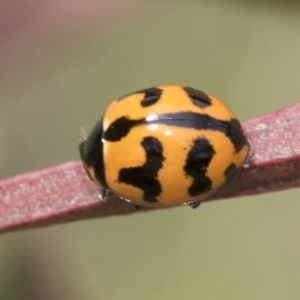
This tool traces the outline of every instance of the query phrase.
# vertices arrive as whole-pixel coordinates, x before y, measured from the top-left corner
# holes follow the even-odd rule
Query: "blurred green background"
[[[300,98],[299,80],[300,68],[300,1],[195,1],[144,1],[131,0],[109,1],[64,1],[12,0],[0,2],[0,177],[4,178],[24,172],[79,159],[77,146],[81,139],[79,132],[82,126],[89,132],[110,100],[129,92],[159,84],[180,83],[207,91],[222,99],[244,120],[296,103]],[[0,235],[0,299],[80,300],[85,299],[231,299],[300,299],[300,245],[299,190],[291,190],[271,194],[207,203],[197,210],[179,208],[124,217],[115,217],[77,222],[38,229]]]

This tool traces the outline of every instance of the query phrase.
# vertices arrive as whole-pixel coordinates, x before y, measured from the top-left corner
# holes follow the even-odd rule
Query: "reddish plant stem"
[[[101,201],[99,188],[89,180],[80,161],[75,161],[47,169],[28,173],[0,181],[0,231],[7,231],[17,229],[47,225],[81,219],[136,213],[151,209],[147,208],[136,210],[132,204],[123,201],[112,195]],[[300,113],[300,103],[296,105],[244,122],[243,127],[251,147],[251,152],[245,166],[229,180],[228,184],[204,201],[257,194],[298,187],[300,186],[300,131],[299,127]]]

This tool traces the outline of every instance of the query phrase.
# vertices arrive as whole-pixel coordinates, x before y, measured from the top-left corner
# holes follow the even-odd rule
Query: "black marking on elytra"
[[[160,98],[163,91],[160,88],[156,87],[152,87],[150,88],[139,90],[135,92],[127,94],[117,99],[117,101],[121,101],[132,95],[141,93],[145,94],[144,98],[141,101],[141,106],[144,107],[150,106],[156,103]]]
[[[156,87],[152,87],[152,88],[145,89],[137,92],[138,93],[144,93],[145,95],[141,102],[141,106],[143,107],[147,107],[152,105],[156,103],[160,98],[162,93],[162,90]]]
[[[104,139],[108,141],[112,141],[112,142],[121,140],[124,136],[125,137],[134,126],[143,124],[147,123],[145,119],[131,120],[124,116],[122,116],[111,123],[107,130],[104,133]]]
[[[226,179],[230,177],[233,173],[235,173],[238,168],[237,167],[234,163],[231,163],[226,169],[224,172],[225,177]]]
[[[118,181],[134,186],[143,190],[144,194],[144,201],[149,202],[156,202],[159,195],[162,191],[161,184],[157,178],[158,172],[162,167],[164,159],[163,152],[163,148],[161,142],[157,138],[153,137],[145,137],[141,144],[146,154],[146,162],[142,166],[126,168],[122,168],[119,172]]]
[[[79,146],[80,155],[83,161],[87,167],[94,167],[95,175],[100,184],[105,188],[107,188],[107,185],[104,172],[103,150],[103,146],[102,141],[103,136],[102,119],[96,125],[93,130],[89,136],[87,140],[83,141]]]
[[[189,87],[183,87],[183,88],[186,92],[194,104],[199,107],[203,109],[212,104],[212,101],[209,96],[205,93],[199,90]]]
[[[236,152],[239,152],[244,146],[248,144],[246,137],[244,134],[242,127],[240,123],[237,119],[231,119],[227,128],[226,135],[227,136],[229,137],[234,145]]]
[[[209,192],[212,188],[212,181],[206,175],[207,168],[209,164],[215,153],[214,149],[207,139],[203,138],[198,138],[200,139],[195,140],[193,145],[188,153],[186,162],[184,166],[184,170],[187,175],[193,178],[193,182],[189,187],[188,191],[191,196],[195,196],[203,194]]]
[[[145,124],[163,124],[173,126],[188,128],[192,128],[198,130],[209,130],[222,132],[231,140],[237,152],[241,150],[243,146],[247,144],[246,138],[243,133],[242,128],[238,120],[232,118],[230,121],[218,120],[208,115],[187,111],[157,115],[156,118],[149,121],[145,118],[132,120],[124,116],[117,119],[111,123],[109,127],[104,133],[104,139],[108,141],[119,141],[127,135],[133,127]]]

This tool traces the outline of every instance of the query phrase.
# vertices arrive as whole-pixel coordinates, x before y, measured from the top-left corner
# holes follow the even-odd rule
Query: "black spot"
[[[191,196],[195,196],[209,192],[212,188],[211,184],[212,184],[211,180],[205,175],[209,164],[211,160],[215,153],[215,152],[211,144],[204,138],[199,139],[195,140],[193,145],[188,153],[187,159],[184,168],[185,173],[189,176],[193,178],[193,184],[189,187],[188,191]]]
[[[232,119],[228,124],[226,134],[231,140],[234,145],[235,149],[237,152],[241,150],[244,146],[248,144],[247,140],[244,134],[243,130],[239,121],[235,119]]]
[[[156,87],[152,87],[150,88],[139,90],[135,92],[127,94],[117,99],[117,101],[121,101],[132,95],[140,93],[144,93],[145,95],[141,102],[141,106],[146,107],[156,103],[159,99],[162,93],[162,90]]]
[[[106,131],[104,133],[104,139],[108,141],[118,141],[120,140],[128,134],[132,127],[136,126],[137,125],[146,121],[145,119],[135,120],[130,120],[124,116],[117,119],[112,123],[110,125]]]
[[[235,174],[236,169],[237,171],[237,166],[233,163],[229,165],[226,169],[224,173],[226,179],[230,177],[234,172]]]
[[[79,149],[81,157],[84,163],[89,167],[94,167],[95,175],[100,184],[105,188],[107,188],[106,180],[104,173],[103,151],[103,147],[102,140],[103,136],[102,119],[96,125],[87,140],[83,142],[79,145]]]
[[[201,91],[190,87],[183,87],[183,88],[191,99],[193,103],[197,106],[201,108],[205,108],[208,106],[210,106],[212,101],[211,100],[208,95]]]
[[[152,88],[145,89],[137,92],[138,93],[144,93],[145,95],[141,102],[141,106],[146,107],[150,106],[154,104],[160,99],[162,92],[162,90],[156,87],[152,87]]]
[[[163,153],[163,148],[161,142],[157,138],[153,137],[145,137],[141,144],[145,151],[146,155],[146,162],[141,166],[128,168],[124,168],[120,170],[118,180],[124,183],[129,184],[138,188],[142,189],[144,193],[144,200],[147,202],[156,202],[158,197],[162,190],[160,183],[157,179],[158,171],[162,168],[163,160],[164,160]]]

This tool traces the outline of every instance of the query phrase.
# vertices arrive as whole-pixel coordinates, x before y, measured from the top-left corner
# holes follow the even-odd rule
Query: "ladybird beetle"
[[[80,153],[86,170],[90,178],[103,188],[105,192],[109,191],[126,200],[142,206],[163,207],[187,204],[193,207],[197,207],[203,199],[210,195],[226,182],[228,177],[241,167],[246,158],[249,151],[249,145],[244,134],[240,123],[232,112],[219,100],[213,96],[193,88],[175,85],[163,85],[141,90],[113,101],[106,110],[102,119],[98,122],[88,138],[80,144]]]

